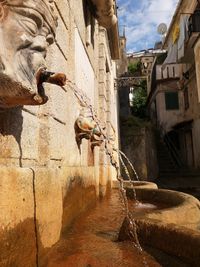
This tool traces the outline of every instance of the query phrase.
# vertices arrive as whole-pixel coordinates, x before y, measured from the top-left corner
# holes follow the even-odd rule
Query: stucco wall
[[[198,40],[195,44],[194,48],[195,60],[195,65],[196,73],[199,73],[200,69],[200,41],[198,38]],[[197,82],[198,96],[198,100],[200,103],[200,75],[197,75]]]
[[[199,75],[198,69],[193,69],[193,72],[191,69],[190,74],[190,78],[187,83],[186,85],[188,88],[189,108],[183,112],[182,117],[182,121],[192,121],[192,139],[193,137],[191,151],[192,151],[194,159],[194,165],[193,167],[199,168],[200,166],[199,153],[200,146],[199,133],[199,129],[200,125],[199,123],[200,105],[198,95],[198,87],[197,78]],[[198,58],[197,61],[199,60]]]
[[[184,158],[187,153],[190,158],[194,158],[194,163],[188,165],[193,165],[193,167],[200,168],[199,153],[200,143],[198,138],[199,134],[199,122],[200,106],[199,102],[200,90],[200,78],[199,74],[200,68],[199,60],[200,50],[200,41],[197,35],[195,39],[195,34],[190,35],[190,40],[187,40],[185,44],[185,61],[181,61],[184,63],[180,68],[180,75],[181,79],[180,83],[184,81],[184,86],[188,88],[189,107],[185,110],[183,105],[182,113],[177,116],[177,114],[172,112],[171,115],[173,116],[166,116],[166,112],[163,116],[159,116],[159,120],[167,123],[167,130],[170,130],[169,127],[174,124],[181,122],[186,122],[190,121],[190,124],[192,136],[192,141],[189,142],[193,144],[187,144],[187,150],[182,146],[180,151],[184,152]],[[164,47],[167,47],[173,34],[173,29],[176,24],[179,25],[180,21],[181,14],[193,14],[198,5],[197,1],[193,0],[190,1],[184,0],[179,2],[176,11],[174,15],[165,40]],[[183,127],[180,131],[182,136],[181,138],[181,142],[186,143],[187,129]],[[189,79],[183,79],[182,74],[187,72],[189,75]],[[183,99],[183,90],[178,94],[180,95],[182,94],[181,98]],[[190,44],[194,38],[194,45],[190,45]],[[189,65],[187,57],[190,53]],[[159,112],[161,112],[163,108],[159,108]],[[170,123],[166,122],[170,120]],[[184,106],[184,100],[183,103]]]
[[[160,84],[158,88],[158,91],[156,95],[156,101],[157,115],[158,123],[161,124],[168,132],[171,128],[171,127],[178,123],[182,121],[183,117],[184,106],[183,97],[183,93],[180,91],[178,91],[179,101],[179,109],[175,110],[166,110],[165,99],[165,92],[169,92],[173,91],[173,87],[175,89],[174,92],[177,88],[177,83],[176,81],[169,84],[163,84],[165,85]]]
[[[198,95],[198,91],[199,91],[197,82],[198,72],[197,63],[196,66],[196,70],[190,66],[185,66],[183,70],[185,72],[188,68],[190,69],[189,74],[190,72],[189,78],[185,85],[188,89],[188,97],[189,107],[185,110],[184,95],[184,90],[178,90],[179,96],[179,110],[166,110],[165,103],[165,93],[168,87],[167,83],[161,84],[159,85],[157,94],[155,95],[156,99],[157,115],[158,123],[162,125],[165,129],[167,131],[173,130],[173,126],[177,125],[178,123],[190,121],[192,122],[192,137],[193,137],[191,150],[194,157],[194,167],[199,168],[200,166],[199,156],[200,142],[198,137],[199,135],[199,123],[200,105]],[[170,86],[172,89],[175,83]],[[198,63],[198,58],[197,61]]]
[[[92,153],[88,140],[83,140],[80,152],[75,141],[74,123],[82,108],[68,85],[65,91],[57,86],[50,85],[45,87],[49,100],[45,105],[32,107],[26,106],[0,112],[0,142],[1,146],[0,157],[0,207],[1,211],[0,220],[0,236],[1,240],[0,259],[0,266],[11,267],[25,267],[38,266],[45,250],[57,242],[62,234],[78,214],[89,207],[99,195],[99,186],[103,184],[105,189],[100,195],[105,195],[107,187],[110,187],[112,178],[115,174],[106,157],[103,149],[95,148]],[[95,27],[95,40],[94,47],[85,45],[85,27],[83,14],[82,1],[57,0],[55,5],[58,18],[58,25],[56,41],[49,49],[47,56],[48,70],[66,73],[67,77],[78,85],[91,99],[99,115],[101,114],[98,102],[105,98],[104,106],[107,113],[111,114],[105,118],[106,123],[117,127],[114,86],[112,81],[115,75],[115,64],[111,62],[106,34],[104,30],[99,43],[98,23]],[[110,93],[108,89],[110,100],[107,98],[105,85],[99,85],[100,55],[101,48],[105,50],[104,57],[109,66],[110,76]]]

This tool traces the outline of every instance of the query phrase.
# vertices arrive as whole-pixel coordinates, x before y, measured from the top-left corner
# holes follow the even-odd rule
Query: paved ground
[[[169,178],[163,178],[155,180],[155,182],[161,190],[162,189],[167,189],[174,190],[190,194],[199,199],[200,201],[200,176],[195,176],[197,177],[187,177]]]

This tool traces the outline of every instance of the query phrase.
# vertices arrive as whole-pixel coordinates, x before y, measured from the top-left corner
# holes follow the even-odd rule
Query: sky
[[[162,40],[162,36],[157,33],[157,28],[160,23],[165,23],[168,27],[176,8],[177,4],[180,0],[117,0],[118,12],[119,25],[120,33],[121,34],[124,27],[125,27],[126,36],[127,40],[127,52],[129,53],[139,51],[144,49],[153,48],[155,43]]]

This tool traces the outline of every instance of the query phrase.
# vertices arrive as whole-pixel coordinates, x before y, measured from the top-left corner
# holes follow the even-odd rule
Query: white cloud
[[[122,0],[118,0],[118,4],[119,8],[118,11],[119,21],[119,25],[126,25],[127,49],[129,51],[135,51],[135,47],[138,50],[149,48],[154,46],[155,42],[161,40],[161,36],[159,36],[157,32],[157,28],[160,23],[164,23],[169,24],[174,13],[178,0],[169,0],[165,1],[161,0],[127,0],[129,1]]]

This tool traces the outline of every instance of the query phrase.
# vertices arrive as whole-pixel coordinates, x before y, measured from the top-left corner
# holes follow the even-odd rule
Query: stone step
[[[157,153],[158,159],[159,173],[158,177],[161,178],[179,178],[183,177],[185,179],[191,179],[192,177],[196,178],[200,178],[200,170],[192,170],[185,166],[181,168],[177,167],[177,166],[172,157],[169,151],[164,142],[160,141],[158,141],[157,146]]]
[[[190,180],[193,178],[199,178],[200,180],[200,174],[199,176],[187,175],[183,175],[175,173],[170,174],[168,173],[169,174],[165,173],[164,174],[162,173],[161,173],[158,175],[159,179],[170,178],[182,178]]]
[[[200,176],[200,172],[195,172],[187,170],[189,171],[183,171],[180,169],[181,170],[177,169],[165,169],[165,171],[163,171],[165,174],[165,172],[168,173],[177,173],[177,174],[185,176],[185,175],[188,176],[190,176],[188,175],[196,177]],[[162,172],[161,170],[159,171]]]
[[[158,162],[160,165],[160,166],[164,167],[169,165],[172,166],[174,165],[172,161],[162,161],[158,160]]]

